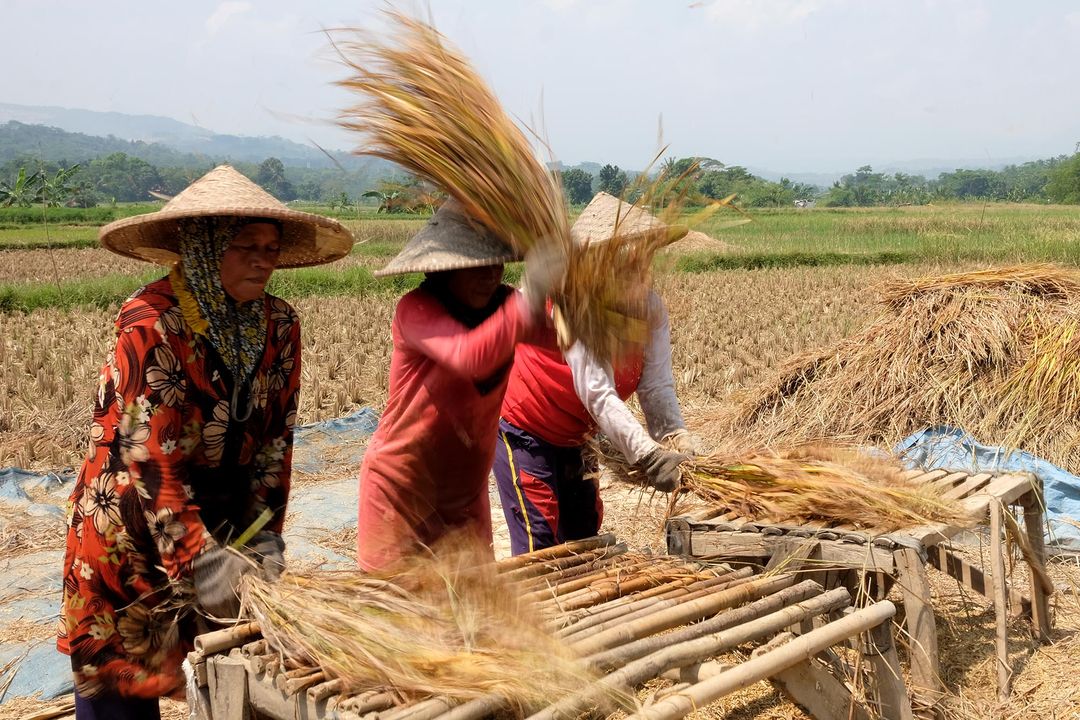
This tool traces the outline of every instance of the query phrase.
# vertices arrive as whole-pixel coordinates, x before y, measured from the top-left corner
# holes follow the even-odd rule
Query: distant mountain
[[[332,151],[333,161],[319,149],[278,137],[252,137],[220,134],[166,117],[149,115],[134,115],[45,106],[26,106],[0,102],[0,123],[15,121],[25,124],[50,126],[64,131],[114,140],[165,146],[180,154],[237,162],[260,162],[269,157],[277,157],[286,165],[312,168],[333,167],[336,161],[347,169],[356,169],[370,164],[373,160],[359,158],[342,151]]]
[[[211,164],[207,156],[179,152],[163,144],[122,140],[115,137],[101,137],[65,131],[58,128],[12,121],[0,124],[0,163],[25,158],[63,164],[84,163],[95,158],[119,152],[139,158],[159,167],[201,166]]]

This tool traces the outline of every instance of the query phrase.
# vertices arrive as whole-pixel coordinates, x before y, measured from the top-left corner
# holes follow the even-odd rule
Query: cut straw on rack
[[[401,701],[440,695],[460,702],[494,693],[533,704],[579,688],[591,679],[573,655],[544,626],[540,610],[522,598],[473,545],[456,535],[440,544],[438,553],[417,555],[404,561],[393,573],[367,575],[354,571],[285,574],[275,584],[246,575],[243,593],[246,612],[257,621],[269,644],[286,658],[321,669],[328,678],[337,678],[346,690],[376,690],[389,692]]]

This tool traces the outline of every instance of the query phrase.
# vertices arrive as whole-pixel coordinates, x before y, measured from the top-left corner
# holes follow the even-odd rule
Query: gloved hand
[[[239,615],[240,603],[237,591],[242,575],[259,572],[259,565],[236,550],[211,543],[194,559],[193,566],[194,582],[197,601],[207,613],[216,618],[235,618]]]
[[[680,463],[690,459],[687,455],[657,447],[651,451],[640,460],[638,464],[645,473],[648,483],[658,490],[665,492],[671,492],[677,489],[680,483]]]
[[[556,247],[538,245],[529,251],[525,256],[522,280],[522,290],[528,303],[530,313],[534,319],[544,317],[546,306],[546,301],[565,274],[567,259]]]
[[[279,533],[263,530],[256,534],[244,549],[244,553],[251,557],[260,565],[262,576],[267,579],[272,581],[278,578],[285,568],[284,557],[285,542]]]
[[[699,437],[689,432],[685,429],[680,429],[666,437],[665,440],[670,442],[676,451],[690,456],[703,455],[704,453],[702,441]]]

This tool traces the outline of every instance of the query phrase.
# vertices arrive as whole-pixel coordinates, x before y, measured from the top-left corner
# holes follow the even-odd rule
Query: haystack
[[[720,437],[748,445],[789,445],[824,439],[890,447],[914,431],[936,424],[959,426],[984,442],[1030,451],[1074,472],[1080,471],[1080,361],[1080,273],[1047,263],[892,282],[881,287],[881,314],[860,332],[826,348],[791,358],[772,378],[747,392],[735,408],[709,420],[706,426]]]
[[[727,252],[733,249],[731,245],[727,243],[698,230],[690,230],[684,237],[668,246],[664,252],[673,253]]]

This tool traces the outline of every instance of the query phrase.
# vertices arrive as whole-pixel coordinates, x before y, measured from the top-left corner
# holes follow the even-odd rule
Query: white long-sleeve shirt
[[[645,345],[641,379],[636,391],[648,428],[647,432],[616,392],[613,371],[610,364],[600,361],[578,342],[574,344],[563,354],[572,374],[575,393],[592,416],[600,430],[629,462],[636,463],[658,446],[658,442],[678,431],[686,429],[676,395],[671,363],[670,320],[663,301],[655,291],[650,291],[648,310],[649,336]]]

